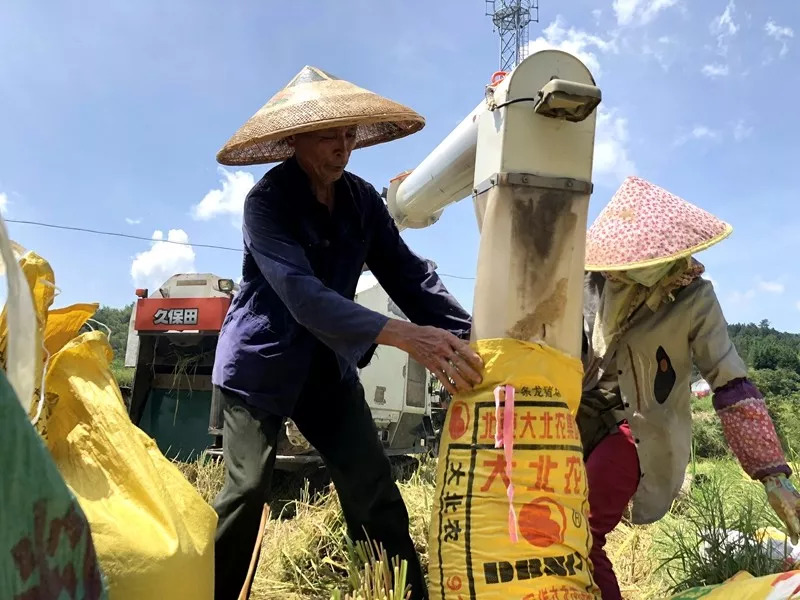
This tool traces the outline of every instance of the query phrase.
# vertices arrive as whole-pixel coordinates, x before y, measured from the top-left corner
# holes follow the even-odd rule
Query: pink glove
[[[777,515],[786,526],[788,534],[793,544],[797,544],[800,537],[800,493],[783,473],[766,476],[762,481],[764,485],[769,503]]]

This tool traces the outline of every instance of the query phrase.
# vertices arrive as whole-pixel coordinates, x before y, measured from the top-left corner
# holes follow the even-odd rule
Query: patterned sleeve
[[[731,449],[749,476],[758,480],[770,475],[778,473],[791,474],[791,470],[787,463],[772,421],[761,393],[748,379],[744,378],[734,380],[715,390],[713,401],[714,407],[721,420],[724,435]]]
[[[761,479],[768,475],[778,473],[791,473],[763,397],[757,388],[747,378],[747,368],[729,337],[726,322],[711,282],[703,280],[697,285],[697,291],[692,303],[690,338],[694,361],[702,375],[714,390],[714,407],[721,420],[723,432],[732,451],[748,474],[754,479]]]

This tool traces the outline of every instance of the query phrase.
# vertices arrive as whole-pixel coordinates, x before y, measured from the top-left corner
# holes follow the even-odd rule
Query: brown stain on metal
[[[508,332],[508,337],[521,340],[543,340],[546,336],[546,328],[559,320],[563,315],[566,307],[568,278],[561,278],[557,283],[552,293],[538,304],[533,312],[520,319]]]
[[[524,270],[516,290],[520,298],[527,298],[526,303],[536,299],[536,308],[518,321],[508,330],[508,336],[516,339],[547,341],[548,329],[560,324],[563,319],[567,301],[568,278],[562,276],[556,282],[563,261],[568,260],[579,217],[572,211],[574,204],[574,196],[572,192],[557,190],[536,190],[514,185],[512,195],[512,246],[520,261],[518,266]],[[553,290],[548,297],[542,297],[547,290]]]
[[[565,193],[557,191],[545,191],[538,197],[527,188],[514,187],[512,212],[513,232],[516,242],[526,249],[526,256],[533,250],[539,258],[547,258],[550,254],[559,232],[559,225],[566,220],[565,213],[569,214],[571,207],[571,193]],[[527,194],[521,195],[524,190]]]
[[[511,209],[513,247],[525,272],[518,280],[517,293],[520,298],[531,297],[531,291],[549,286],[553,276],[553,256],[558,254],[559,245],[572,235],[577,218],[571,212],[572,201],[571,194],[553,190],[540,191],[524,186],[512,186]],[[533,298],[539,296],[534,292]]]

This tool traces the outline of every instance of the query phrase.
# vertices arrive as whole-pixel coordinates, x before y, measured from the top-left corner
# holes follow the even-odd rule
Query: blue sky
[[[425,129],[410,138],[354,153],[349,169],[381,188],[398,172],[414,167],[477,103],[498,61],[497,41],[482,0],[277,2],[188,0],[91,3],[68,0],[47,5],[16,0],[5,4],[0,29],[0,124],[0,208],[6,217],[236,247],[241,245],[240,210],[245,192],[267,167],[221,170],[214,153],[240,125],[307,63],[414,107],[428,119]],[[794,1],[611,0],[602,2],[540,0],[540,23],[531,25],[531,48],[559,47],[578,55],[592,70],[605,95],[598,125],[590,219],[594,218],[627,174],[639,174],[733,223],[734,236],[701,255],[730,322],[768,319],[779,328],[800,332],[800,281],[795,258],[800,252],[797,169],[800,119],[792,110],[800,93],[800,14]],[[11,223],[11,238],[51,260],[61,292],[58,302],[97,301],[118,307],[132,300],[135,286],[155,286],[174,271],[195,270],[239,277],[240,253],[55,231]],[[479,238],[470,199],[450,207],[436,226],[403,234],[413,249],[437,262],[442,273],[473,276]],[[467,307],[471,307],[472,281],[446,278],[448,286]]]

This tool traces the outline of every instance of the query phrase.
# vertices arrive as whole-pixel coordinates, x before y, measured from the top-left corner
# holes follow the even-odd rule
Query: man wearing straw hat
[[[285,417],[291,417],[305,438],[318,450],[331,473],[351,537],[381,542],[389,557],[406,559],[412,598],[427,598],[423,576],[408,529],[409,520],[357,376],[356,366],[365,364],[378,344],[400,347],[434,373],[451,392],[467,390],[480,381],[481,360],[462,339],[469,335],[472,320],[445,288],[431,264],[412,253],[401,238],[381,198],[370,184],[345,170],[352,150],[407,136],[422,128],[425,119],[410,109],[312,67],[306,67],[249,120],[217,154],[220,164],[247,165],[284,161],[270,171],[252,188],[245,202],[243,223],[244,261],[240,292],[235,296],[219,337],[212,380],[224,399],[223,447],[227,471],[225,485],[214,504],[219,517],[216,545],[216,600],[235,599],[244,582],[264,503],[269,493],[278,432]],[[411,322],[390,319],[355,303],[352,298],[365,263]]]
[[[733,230],[728,224],[662,188],[637,177],[628,177],[587,232],[586,261],[584,360],[584,392],[577,420],[584,448],[589,492],[589,522],[594,541],[590,555],[603,600],[621,600],[621,591],[604,548],[606,537],[618,524],[631,501],[631,521],[636,524],[654,523],[665,515],[681,489],[690,458],[692,429],[690,380],[693,364],[714,390],[713,403],[730,447],[748,476],[763,483],[769,502],[793,538],[800,535],[800,496],[787,477],[791,472],[761,393],[748,379],[748,370],[728,336],[727,325],[711,282],[701,277],[705,269],[693,255],[725,239]]]

